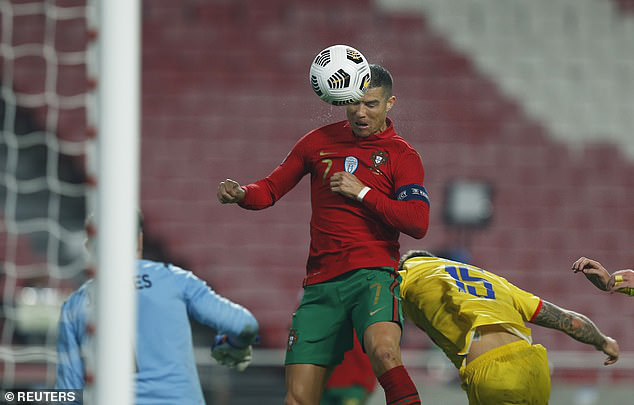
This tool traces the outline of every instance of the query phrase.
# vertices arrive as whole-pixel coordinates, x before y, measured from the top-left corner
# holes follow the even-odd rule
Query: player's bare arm
[[[604,335],[592,321],[584,315],[572,311],[566,310],[546,301],[542,301],[542,307],[532,323],[549,328],[559,330],[567,334],[577,341],[591,345],[608,355],[608,359],[603,363],[606,365],[613,364],[618,360],[619,352],[619,348],[617,342],[613,339]]]
[[[359,194],[365,186],[362,182],[358,180],[356,176],[345,171],[341,171],[333,174],[330,179],[330,185],[331,191],[338,193],[348,198],[356,199]]]
[[[244,198],[246,193],[244,189],[235,181],[230,179],[226,179],[225,181],[220,182],[217,192],[217,197],[220,203],[224,204],[231,203],[237,203],[241,202]]]
[[[573,263],[572,268],[574,273],[582,272],[590,282],[591,282],[598,288],[604,291],[608,291],[608,283],[610,280],[610,273],[597,261],[584,257],[582,257]]]

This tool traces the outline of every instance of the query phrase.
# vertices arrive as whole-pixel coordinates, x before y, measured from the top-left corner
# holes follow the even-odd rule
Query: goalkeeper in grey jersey
[[[212,355],[219,363],[242,370],[248,365],[251,359],[251,345],[257,337],[259,323],[247,309],[220,296],[192,273],[173,265],[138,259],[136,270],[135,283],[137,294],[137,334],[135,352],[135,384],[136,404],[204,404],[203,396],[195,363],[189,317],[217,331],[218,335],[213,345]],[[80,389],[84,388],[85,374],[82,350],[88,339],[86,332],[87,318],[93,304],[94,284],[91,279],[70,296],[62,307],[57,345],[58,359],[56,389]]]

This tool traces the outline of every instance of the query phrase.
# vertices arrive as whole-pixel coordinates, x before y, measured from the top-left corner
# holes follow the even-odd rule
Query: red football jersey
[[[326,388],[343,388],[357,385],[363,386],[368,393],[373,392],[376,386],[377,381],[368,357],[363,351],[362,347],[359,343],[355,333],[354,338],[354,345],[352,349],[344,354],[344,359],[342,363],[335,367],[326,384]]]
[[[283,162],[268,177],[243,187],[247,193],[240,205],[248,209],[262,209],[272,205],[298,183],[304,175],[310,173],[312,216],[310,226],[311,240],[305,285],[321,282],[355,269],[382,266],[396,268],[399,257],[399,232],[404,232],[416,238],[422,238],[427,230],[429,218],[429,201],[424,185],[424,169],[419,155],[409,144],[394,131],[392,123],[389,119],[387,129],[381,133],[364,138],[355,136],[346,120],[313,130],[299,140]],[[333,174],[344,170],[352,174],[371,189],[360,202],[330,191],[330,178]]]

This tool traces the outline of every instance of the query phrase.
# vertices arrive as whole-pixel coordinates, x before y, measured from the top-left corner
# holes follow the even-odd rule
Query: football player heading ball
[[[287,394],[285,404],[318,404],[329,369],[341,362],[344,352],[352,347],[353,329],[369,357],[373,370],[384,390],[387,404],[420,404],[418,392],[402,363],[400,349],[402,314],[399,297],[399,276],[396,271],[399,255],[399,233],[403,232],[415,238],[421,238],[426,234],[429,221],[429,200],[424,185],[424,171],[420,156],[396,131],[387,114],[397,101],[392,92],[392,75],[380,65],[370,65],[370,85],[360,98],[345,105],[347,119],[311,131],[298,141],[282,163],[263,179],[244,186],[229,178],[218,185],[217,196],[221,203],[236,203],[246,209],[258,210],[271,206],[295,186],[303,176],[310,174],[312,215],[310,235],[311,240],[304,282],[305,293],[297,310],[293,316],[285,362]]]

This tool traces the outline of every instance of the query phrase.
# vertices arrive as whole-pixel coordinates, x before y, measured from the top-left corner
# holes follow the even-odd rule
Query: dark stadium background
[[[287,327],[301,286],[309,241],[309,189],[306,179],[273,207],[257,213],[219,204],[215,196],[218,183],[228,177],[244,184],[267,175],[282,160],[298,138],[311,129],[345,117],[343,109],[326,105],[313,94],[307,79],[311,59],[321,49],[340,42],[358,48],[371,62],[382,64],[394,74],[397,103],[391,113],[398,132],[421,153],[426,173],[425,183],[431,197],[431,226],[422,242],[401,236],[402,250],[420,247],[438,251],[462,251],[473,263],[497,273],[545,299],[592,317],[604,332],[618,340],[623,352],[634,352],[634,302],[630,296],[604,294],[570,271],[571,263],[582,255],[599,259],[608,269],[634,268],[634,156],[625,151],[634,141],[634,134],[611,139],[600,131],[593,139],[556,137],[550,124],[529,113],[527,105],[504,90],[496,76],[482,70],[470,54],[455,47],[444,32],[434,28],[428,14],[384,6],[397,1],[335,0],[148,0],[143,2],[141,206],[145,216],[148,255],[188,267],[222,294],[250,308],[261,323],[261,349],[284,349]],[[457,229],[445,223],[443,214],[449,182],[462,179],[481,181],[492,189],[492,221],[476,229]],[[272,365],[268,368],[256,368],[239,377],[221,372],[226,381],[250,381],[241,394],[265,392],[277,399],[283,390],[283,372]],[[630,370],[555,370],[553,382],[585,384],[630,382],[634,375]],[[594,352],[561,333],[533,327],[534,339],[552,351]],[[59,22],[60,47],[86,44],[85,22],[75,20]],[[42,87],[40,60],[14,71],[13,87],[25,89]],[[65,115],[59,122],[59,137],[78,140],[85,135],[84,110]],[[626,0],[595,0],[611,5],[615,25],[634,21],[634,2]],[[67,70],[56,91],[71,94],[87,84],[84,70]],[[404,336],[404,349],[433,349],[430,340],[409,325]],[[36,20],[14,26],[14,37],[37,40],[43,29]],[[616,62],[633,78],[634,55],[611,44]],[[485,28],[486,15],[476,5],[469,21],[474,31]],[[65,161],[69,178],[83,179],[79,163]],[[532,69],[549,71],[550,59],[529,60]],[[42,111],[25,111],[32,126],[41,125]],[[83,212],[77,206],[65,221],[81,225]],[[196,342],[208,346],[208,335],[197,328]],[[217,378],[218,370],[201,370],[202,380]],[[37,154],[26,155],[37,168]],[[84,2],[57,0],[60,5]],[[611,39],[609,29],[602,41]],[[562,98],[566,104],[579,100]],[[623,108],[634,107],[631,100]]]

